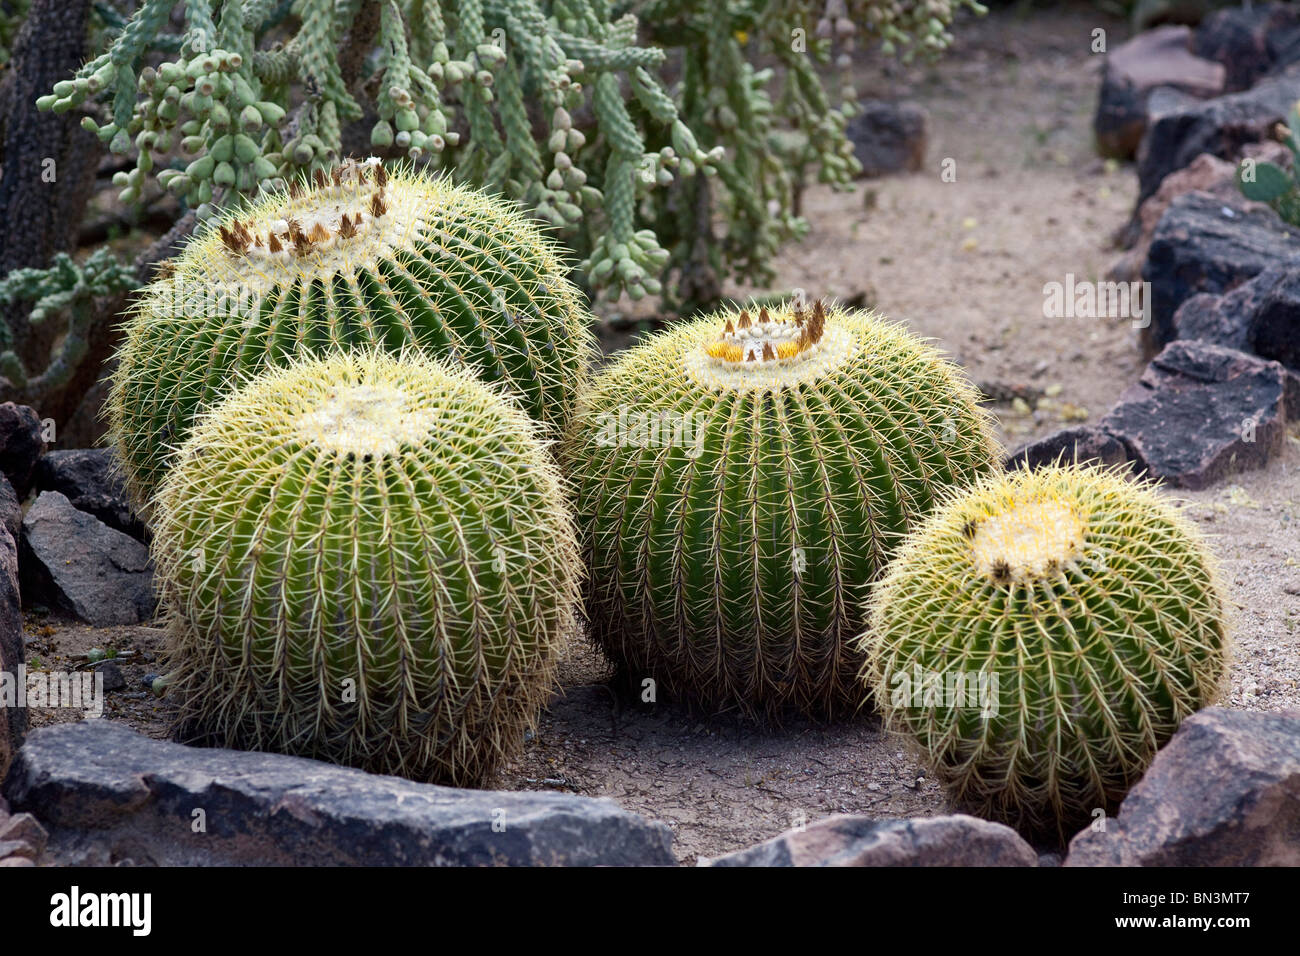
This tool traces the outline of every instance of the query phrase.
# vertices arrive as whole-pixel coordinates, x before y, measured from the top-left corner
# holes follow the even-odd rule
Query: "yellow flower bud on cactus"
[[[911,739],[959,807],[1035,834],[1067,838],[1102,811],[1112,812],[1186,716],[1214,701],[1226,672],[1227,643],[1224,600],[1201,536],[1175,509],[1149,488],[1102,469],[1070,467],[997,475],[952,498],[909,538],[873,592],[869,625],[860,643],[868,662],[865,675],[889,725]]]
[[[998,454],[975,390],[934,348],[873,314],[825,308],[818,302],[811,307],[732,311],[680,325],[633,349],[596,379],[580,401],[576,431],[567,451],[590,582],[587,605],[593,636],[635,687],[649,677],[665,690],[711,709],[734,708],[757,715],[791,709],[821,716],[855,711],[862,700],[856,639],[862,628],[865,593],[906,531],[923,518],[941,494],[993,468]]]
[[[517,750],[553,684],[558,655],[573,631],[580,573],[575,535],[557,472],[535,422],[466,371],[450,369],[414,352],[397,357],[374,351],[298,361],[263,373],[201,415],[159,492],[153,548],[169,617],[167,697],[175,702],[179,737],[216,745],[293,753],[420,779],[462,785],[481,784],[504,757]]]

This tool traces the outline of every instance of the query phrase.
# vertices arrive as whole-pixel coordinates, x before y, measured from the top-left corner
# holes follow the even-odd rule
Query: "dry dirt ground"
[[[1128,216],[1136,189],[1132,169],[1104,167],[1091,153],[1090,124],[1100,63],[1088,50],[1092,28],[1105,25],[1117,43],[1124,27],[1085,12],[1036,14],[1022,21],[1005,12],[963,27],[956,48],[939,66],[899,69],[881,89],[901,89],[930,112],[930,146],[924,171],[877,181],[848,196],[814,188],[804,198],[813,234],[782,256],[777,287],[842,298],[865,291],[882,311],[937,341],[982,384],[1027,385],[1049,394],[1042,408],[995,406],[1003,439],[1011,447],[1077,419],[1100,416],[1143,368],[1130,323],[1043,318],[1043,285],[1073,273],[1078,279],[1099,280],[1114,255],[1107,238]],[[619,703],[604,685],[607,668],[580,640],[561,668],[562,694],[553,700],[522,756],[503,772],[495,786],[508,789],[551,789],[605,797],[673,827],[677,856],[686,863],[751,845],[797,824],[841,812],[893,818],[944,812],[945,798],[898,741],[884,735],[872,717],[830,727],[791,721],[779,730],[756,729],[732,717],[696,718],[671,706]],[[1214,540],[1236,617],[1236,649],[1227,704],[1245,709],[1276,710],[1300,705],[1300,430],[1293,428],[1283,456],[1265,471],[1243,474],[1220,486],[1183,496],[1190,515]],[[70,667],[92,646],[118,649],[126,688],[108,695],[108,714],[157,737],[164,734],[161,705],[140,683],[154,668],[162,637],[154,628],[92,629],[32,616],[28,621],[32,655],[49,668]],[[34,726],[75,716],[47,711],[32,714]],[[943,159],[956,160],[957,182],[940,181]]]

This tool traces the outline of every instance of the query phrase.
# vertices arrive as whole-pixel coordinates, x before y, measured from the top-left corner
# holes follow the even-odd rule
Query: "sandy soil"
[[[939,67],[898,70],[883,89],[902,89],[931,112],[931,140],[926,171],[877,181],[848,196],[810,188],[804,199],[813,234],[782,257],[777,286],[842,298],[864,292],[883,311],[935,339],[982,384],[1038,388],[1050,396],[1041,408],[996,406],[1002,438],[1011,447],[1073,421],[1100,416],[1143,368],[1130,323],[1043,318],[1043,285],[1067,278],[1098,280],[1114,255],[1107,238],[1128,216],[1137,189],[1131,169],[1107,169],[1091,153],[1090,124],[1100,63],[1088,52],[1089,31],[1100,23],[1117,43],[1123,28],[1089,13],[1037,14],[1022,22],[1005,13],[963,26],[956,49]],[[748,846],[799,823],[842,812],[898,817],[944,812],[945,798],[898,742],[883,734],[872,717],[831,727],[792,721],[779,730],[758,730],[731,717],[699,719],[671,707],[619,703],[604,685],[607,669],[589,647],[578,642],[561,669],[562,694],[553,701],[521,758],[503,771],[497,785],[507,789],[554,789],[611,798],[674,828],[676,854],[685,863]],[[1190,517],[1213,536],[1236,615],[1236,651],[1227,703],[1244,709],[1277,710],[1300,703],[1300,431],[1293,428],[1283,456],[1265,471],[1238,475],[1231,483],[1182,496]],[[159,631],[148,628],[93,629],[29,617],[30,653],[49,667],[65,667],[92,646],[117,647],[127,687],[109,696],[108,715],[161,737],[161,705],[140,685],[161,645]],[[944,158],[956,159],[957,182],[944,184],[938,175]],[[36,726],[73,715],[34,712]]]

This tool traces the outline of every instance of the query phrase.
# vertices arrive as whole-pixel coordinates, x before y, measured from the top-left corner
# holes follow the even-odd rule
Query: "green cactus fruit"
[[[131,495],[145,508],[199,409],[222,396],[241,375],[284,363],[298,355],[351,347],[397,349],[413,345],[436,357],[468,364],[486,380],[504,382],[533,417],[563,432],[595,348],[591,320],[552,243],[513,206],[405,167],[389,173],[377,161],[347,162],[229,217],[192,241],[174,263],[170,275],[147,288],[127,326],[107,406]]]
[[[911,739],[957,806],[1036,835],[1065,838],[1092,820],[1098,809],[1111,812],[1186,716],[1214,701],[1226,672],[1225,608],[1210,557],[1196,530],[1147,486],[1127,480],[1116,471],[1074,465],[990,477],[944,504],[905,544],[872,593],[869,626],[860,644],[868,660],[864,675],[889,725]]]
[[[695,705],[770,717],[785,709],[826,717],[858,707],[860,660],[853,643],[862,628],[865,592],[905,533],[949,486],[970,481],[993,466],[997,448],[972,386],[929,345],[871,313],[824,309],[819,301],[812,308],[727,312],[680,325],[635,348],[599,376],[581,397],[567,456],[590,585],[587,606],[593,636],[634,687],[649,679]]]
[[[557,659],[575,624],[580,568],[572,519],[540,425],[468,372],[411,352],[396,356],[376,350],[304,359],[265,372],[201,414],[158,493],[154,545],[161,591],[169,617],[167,697],[177,702],[175,732],[181,739],[208,744],[293,753],[417,779],[459,785],[478,785],[516,748],[553,685]]]

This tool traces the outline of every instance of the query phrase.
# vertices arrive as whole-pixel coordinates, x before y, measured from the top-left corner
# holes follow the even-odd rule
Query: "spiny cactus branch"
[[[115,153],[136,156],[136,166],[118,177],[123,202],[137,202],[150,175],[208,220],[225,189],[228,203],[282,187],[298,173],[329,167],[341,157],[343,125],[364,116],[374,149],[443,167],[464,181],[506,194],[554,228],[580,257],[588,286],[613,298],[662,293],[664,275],[701,268],[691,233],[697,199],[720,204],[726,223],[725,243],[709,264],[720,276],[764,281],[779,244],[807,232],[794,210],[791,165],[816,165],[820,181],[845,188],[857,168],[843,130],[856,98],[846,74],[857,23],[902,56],[943,49],[957,8],[981,9],[974,0],[726,0],[650,0],[615,18],[603,0],[295,0],[284,24],[269,0],[185,0],[185,31],[167,32],[174,0],[144,0],[105,50],[40,100],[42,107],[62,112],[95,101],[103,111],[83,120]],[[815,65],[833,55],[842,75],[839,108],[826,97]],[[682,80],[670,93],[660,78],[671,49],[681,50]],[[288,125],[285,110],[300,93],[304,106]],[[575,125],[573,117],[590,105],[593,126]],[[375,74],[356,76],[372,50]],[[770,57],[777,69],[756,69],[753,57]],[[707,189],[702,178],[717,174],[724,189]],[[782,129],[797,131],[798,143],[782,145]],[[183,165],[173,158],[177,147],[193,158]]]

